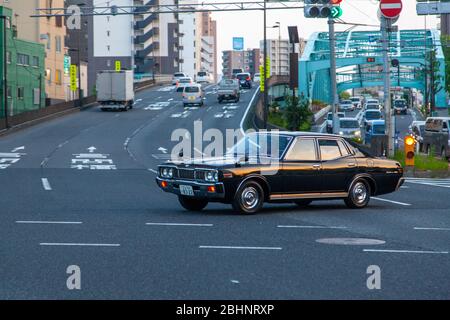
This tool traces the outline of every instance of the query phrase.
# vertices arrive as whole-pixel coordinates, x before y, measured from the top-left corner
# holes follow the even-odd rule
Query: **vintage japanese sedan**
[[[279,132],[275,134],[266,132],[248,135],[232,148],[224,157],[170,162],[160,165],[156,182],[163,191],[176,194],[181,205],[187,210],[198,211],[206,207],[209,202],[231,203],[235,211],[245,214],[254,213],[261,209],[265,202],[277,203],[288,202],[295,203],[300,206],[306,206],[316,200],[343,199],[349,208],[363,208],[367,206],[371,197],[396,191],[404,183],[403,170],[399,162],[372,156],[352,142],[336,135],[298,132]]]

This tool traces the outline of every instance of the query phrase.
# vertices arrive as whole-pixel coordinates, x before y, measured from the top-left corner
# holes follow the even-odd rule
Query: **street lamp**
[[[9,126],[8,117],[8,99],[7,74],[7,46],[6,48],[7,42],[7,38],[6,40],[7,33],[6,28],[7,30],[7,22],[9,18],[9,17],[4,15],[0,15],[0,19],[4,20],[3,21],[3,58],[4,63],[3,72],[3,84],[4,106],[5,126],[8,130]]]

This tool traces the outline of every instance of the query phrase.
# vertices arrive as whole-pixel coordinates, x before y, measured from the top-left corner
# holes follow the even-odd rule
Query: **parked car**
[[[236,78],[239,82],[241,88],[245,88],[250,89],[252,88],[252,81],[250,73],[238,73],[237,75],[236,73]]]
[[[365,133],[364,142],[367,144],[371,144],[372,138],[372,137],[377,136],[381,136],[385,135],[385,120],[372,120],[367,122],[365,129]]]
[[[222,103],[222,101],[228,100],[232,100],[237,103],[240,99],[240,87],[239,82],[235,79],[223,79],[219,84],[217,94],[217,98],[219,103]]]
[[[351,97],[350,100],[353,104],[355,108],[360,109],[362,108],[362,102],[360,97]]]
[[[332,133],[333,123],[333,113],[331,112],[330,111],[327,115],[326,125],[326,129],[327,133]],[[338,118],[343,118],[345,117],[345,113],[343,112],[338,112],[337,114]]]
[[[193,81],[191,77],[182,77],[177,81],[176,88],[176,92],[183,92],[185,87],[189,85],[193,84]]]
[[[182,78],[184,78],[188,77],[188,75],[184,73],[180,72],[177,72],[176,74],[175,72],[172,78],[172,85],[177,85],[178,81]]]
[[[413,121],[409,127],[409,134],[410,134],[414,137],[417,142],[417,148],[420,153],[423,149],[423,139],[425,131],[425,121]]]
[[[406,100],[402,99],[398,99],[394,101],[394,107],[393,105],[394,113],[397,114],[402,114],[406,115],[407,113],[407,105]]]
[[[450,125],[450,117],[427,117],[425,124],[425,129],[423,139],[423,146],[424,150],[427,154],[431,154],[440,155],[444,159],[450,158],[450,135],[449,131]]]
[[[362,141],[361,137],[361,130],[359,121],[355,118],[345,118],[345,117],[340,119],[339,135],[348,138],[357,140],[358,142]]]
[[[253,82],[258,83],[262,80],[261,79],[260,73],[255,73],[253,78]]]
[[[196,82],[199,83],[208,83],[212,82],[212,78],[211,74],[205,71],[201,71],[197,73],[196,78]]]
[[[351,100],[342,100],[339,105],[339,111],[345,111],[343,112],[350,111],[354,111],[355,109],[355,108]]]
[[[204,92],[200,84],[191,84],[189,85],[184,87],[184,89],[182,97],[184,107],[185,107],[192,104],[196,104],[202,106],[204,105],[204,96],[205,98]]]
[[[404,183],[403,169],[398,161],[373,157],[355,143],[335,135],[299,132],[279,132],[277,133],[255,133],[248,135],[232,148],[224,157],[195,159],[167,162],[159,166],[156,183],[163,191],[177,195],[180,205],[190,211],[199,211],[205,208],[209,202],[218,202],[232,205],[234,211],[244,214],[252,214],[258,212],[265,202],[278,203],[295,203],[303,208],[315,200],[343,199],[349,208],[363,208],[367,206],[371,197],[394,192]],[[279,148],[268,148],[263,146],[271,146],[275,141]],[[370,161],[371,165],[366,164]]]

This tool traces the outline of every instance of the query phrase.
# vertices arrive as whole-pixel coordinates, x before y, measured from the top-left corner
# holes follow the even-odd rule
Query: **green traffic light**
[[[343,12],[343,11],[340,6],[333,6],[331,10],[331,16],[333,19],[340,18],[342,16]]]

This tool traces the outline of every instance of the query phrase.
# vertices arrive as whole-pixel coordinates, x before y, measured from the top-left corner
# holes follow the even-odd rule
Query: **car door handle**
[[[356,165],[357,164],[353,162],[349,162],[348,165],[350,167],[355,167]]]
[[[313,167],[313,169],[318,170],[322,167],[321,166],[320,164],[315,164],[311,167]]]

